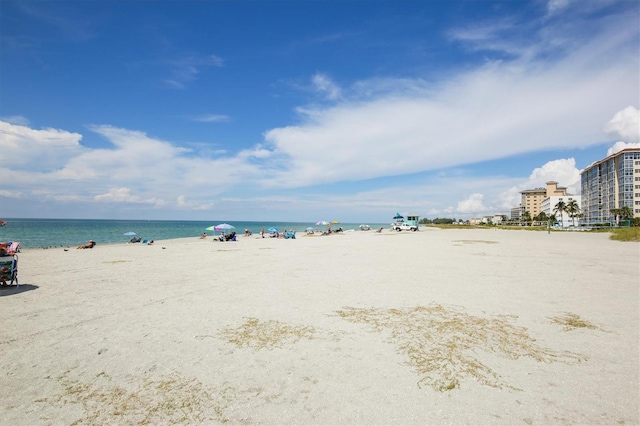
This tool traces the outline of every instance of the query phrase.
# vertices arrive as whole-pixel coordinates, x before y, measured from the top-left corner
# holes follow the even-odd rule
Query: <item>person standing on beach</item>
[[[260,232],[262,238],[264,238],[264,228],[262,228]]]

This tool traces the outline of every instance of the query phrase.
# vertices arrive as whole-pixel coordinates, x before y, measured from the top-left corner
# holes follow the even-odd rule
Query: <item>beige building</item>
[[[558,187],[558,182],[552,181],[546,182],[546,188],[539,188],[521,191],[521,203],[520,208],[527,213],[528,211],[532,219],[542,211],[542,204],[545,199],[554,196],[567,196],[567,187]]]

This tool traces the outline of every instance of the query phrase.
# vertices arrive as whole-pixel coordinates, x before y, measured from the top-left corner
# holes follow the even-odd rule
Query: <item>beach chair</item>
[[[0,257],[0,285],[13,285],[15,281],[16,287],[19,286],[18,277],[17,275],[18,271],[18,256],[14,254],[13,256],[6,256]]]

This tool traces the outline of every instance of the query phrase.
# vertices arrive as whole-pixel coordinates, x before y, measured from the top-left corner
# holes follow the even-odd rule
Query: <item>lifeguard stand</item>
[[[419,221],[420,219],[418,214],[414,213],[407,213],[405,223],[410,225],[419,226]]]

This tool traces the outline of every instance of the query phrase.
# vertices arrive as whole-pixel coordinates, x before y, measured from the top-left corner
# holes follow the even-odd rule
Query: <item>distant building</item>
[[[611,213],[611,209],[618,209],[626,206],[632,210],[634,217],[640,217],[640,148],[629,148],[620,151],[590,165],[581,172],[582,211],[586,222],[591,223],[614,221],[616,216]]]
[[[567,196],[566,187],[558,187],[558,182],[552,181],[546,182],[546,188],[538,188],[521,191],[521,203],[520,207],[522,210],[522,214],[528,211],[532,219],[542,211],[542,202],[547,198],[553,196]],[[512,216],[513,214],[513,208],[512,210]]]
[[[524,209],[521,205],[520,207],[512,208],[510,212],[510,219],[513,220],[521,220],[524,213]]]
[[[563,203],[568,204],[572,201],[575,201],[577,205],[581,208],[581,195],[572,195],[560,196],[554,195],[545,199],[542,204],[542,211],[548,216],[555,215],[557,221],[560,226],[564,228],[571,226],[579,226],[580,222],[580,217],[574,217],[572,218],[568,212],[556,212],[555,208],[560,201],[565,202]]]
[[[500,214],[495,214],[491,219],[491,221],[492,223],[497,225],[507,221],[506,215]]]

